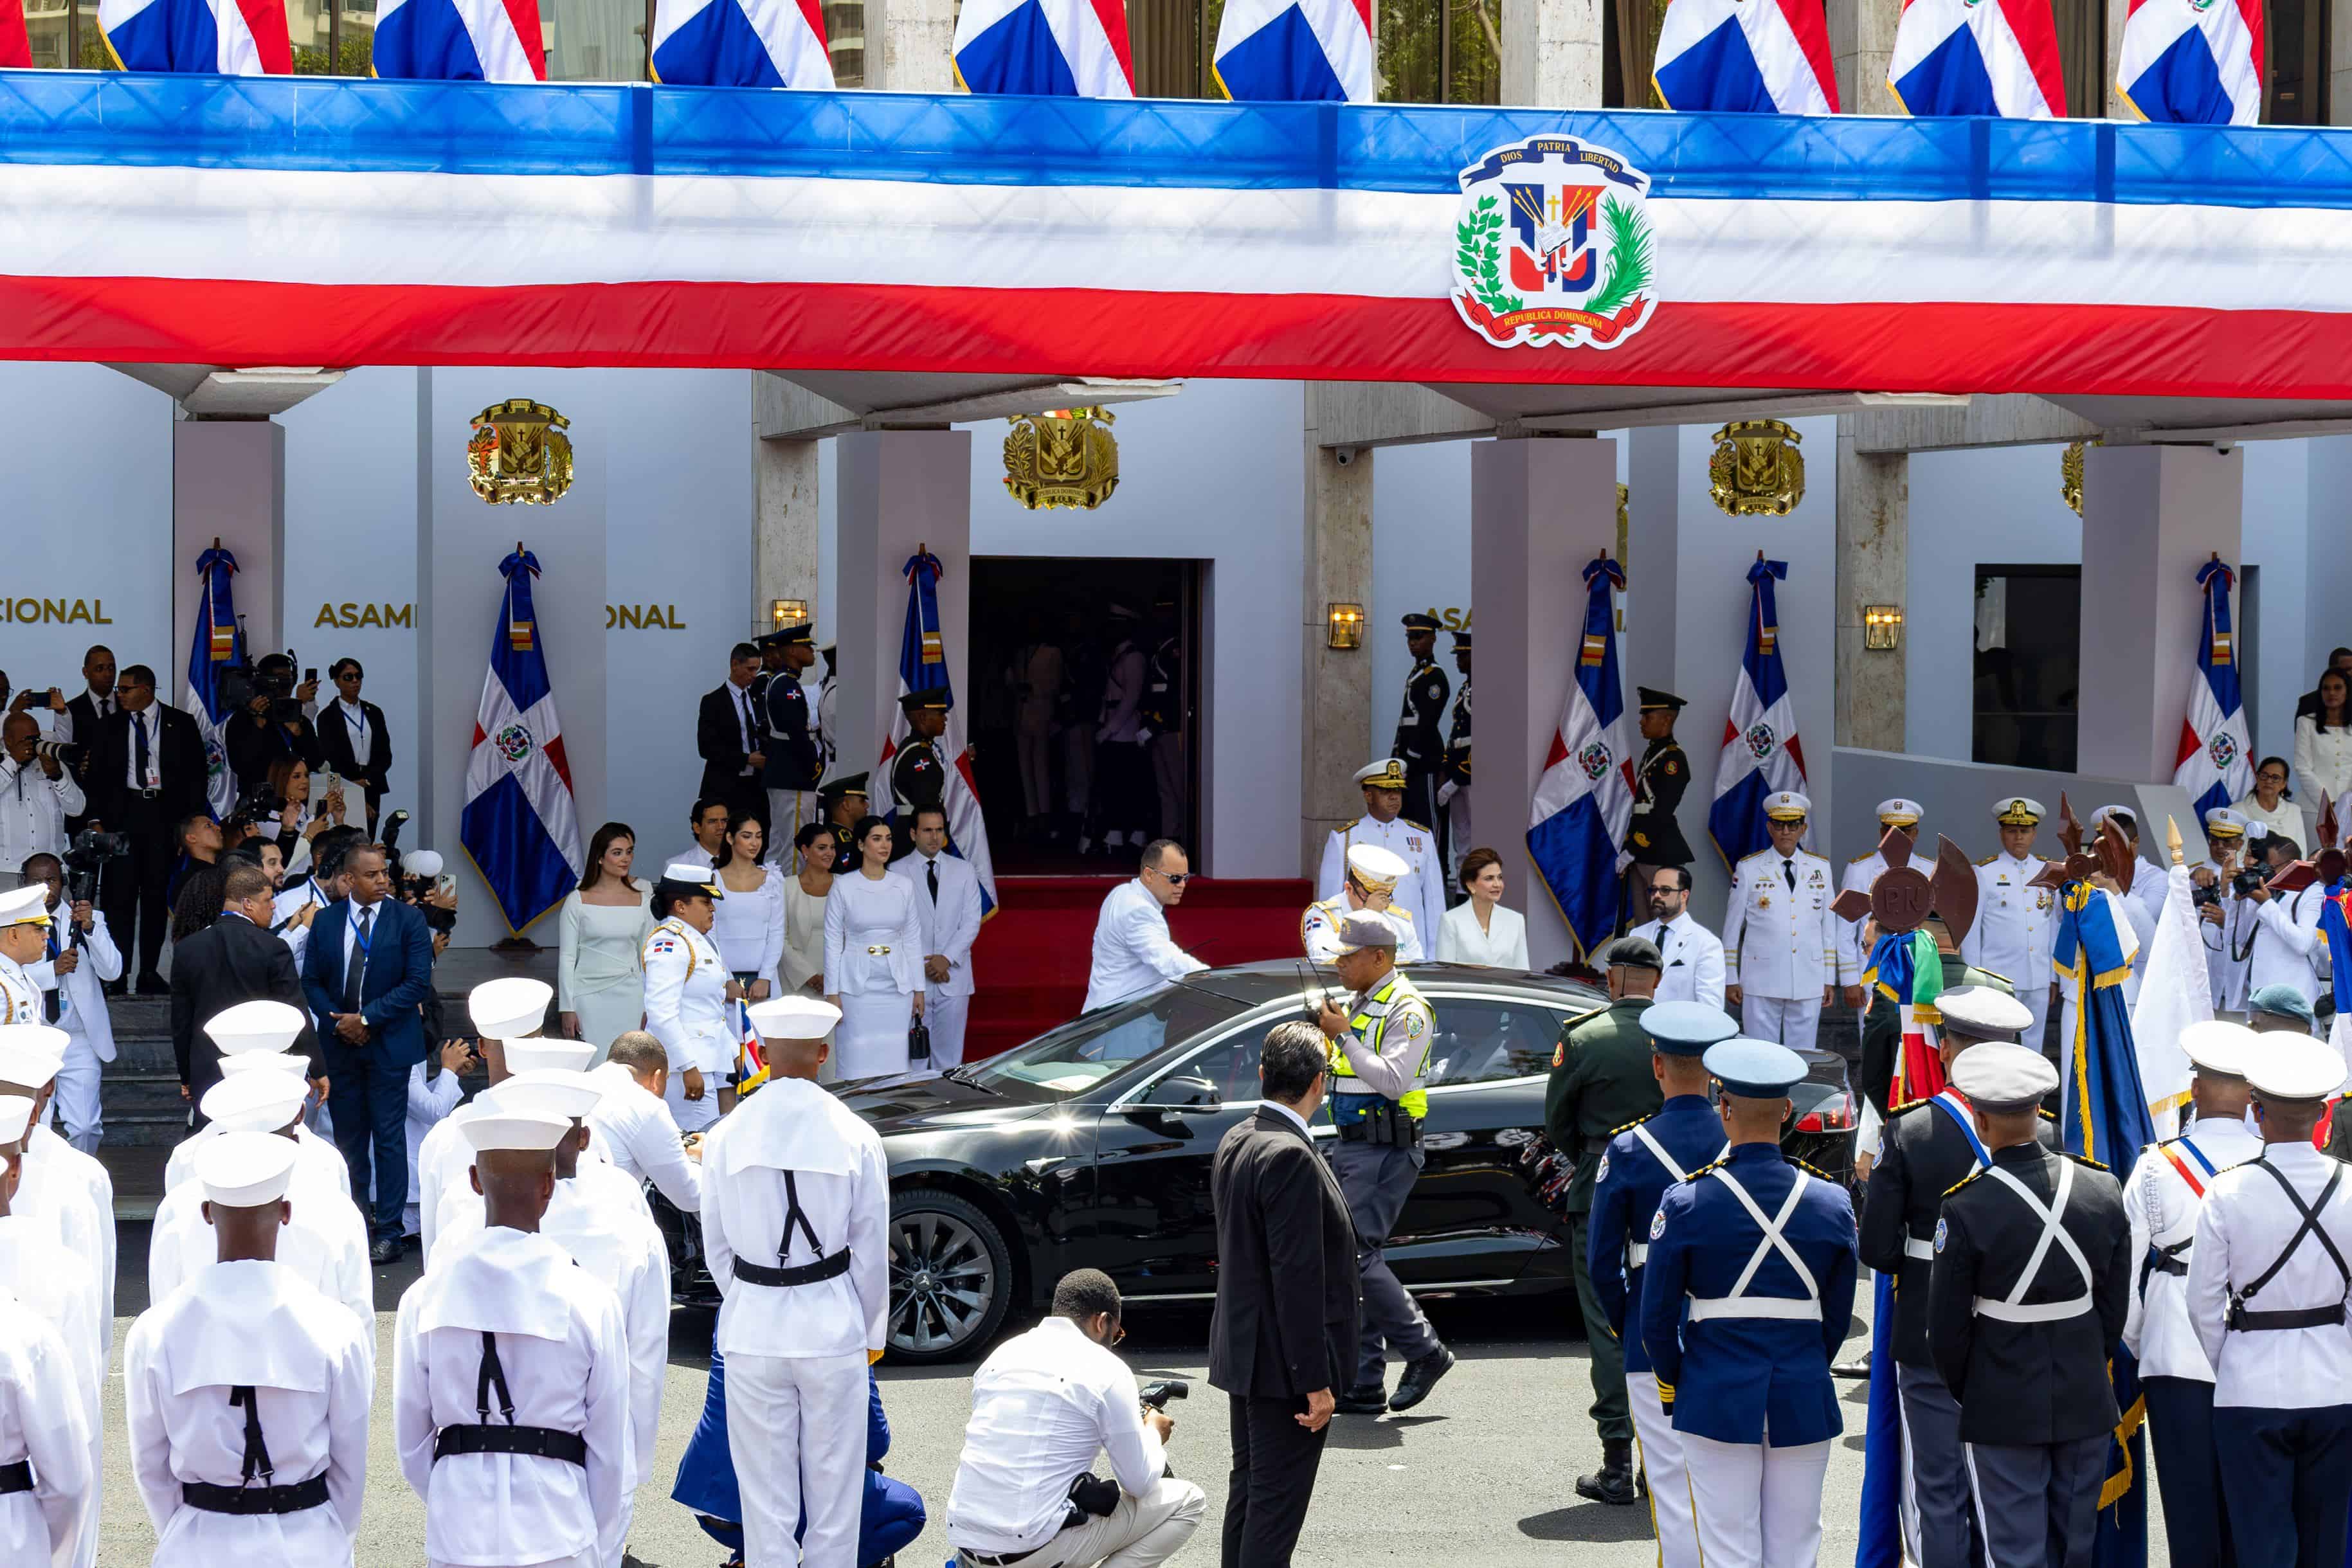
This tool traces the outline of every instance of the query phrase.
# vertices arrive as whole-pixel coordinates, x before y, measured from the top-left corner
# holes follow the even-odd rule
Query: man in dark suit
[[[230,867],[224,879],[221,917],[176,946],[171,988],[172,1037],[184,1098],[194,1105],[221,1077],[218,1051],[202,1025],[234,1004],[266,998],[304,1008],[305,993],[289,948],[270,931],[273,894],[268,873],[256,863]],[[304,1074],[323,1095],[329,1084],[316,1034],[306,1025],[292,1051],[310,1059]]]
[[[74,765],[76,783],[88,789],[90,749],[105,719],[116,710],[116,658],[109,647],[94,644],[86,653],[82,668],[87,688],[67,701],[68,734],[64,737],[83,747]],[[69,835],[79,831],[87,817],[67,817],[63,825]]]
[[[346,779],[359,783],[365,792],[366,829],[372,840],[378,825],[380,802],[387,788],[394,750],[382,708],[361,697],[364,672],[358,660],[344,656],[331,665],[329,673],[337,691],[337,698],[320,710],[317,727],[321,753],[327,768]]]
[[[107,868],[101,898],[110,930],[128,961],[136,936],[139,994],[162,995],[167,989],[159,970],[169,916],[166,889],[180,850],[175,829],[188,815],[205,810],[209,764],[205,741],[191,715],[158,703],[153,672],[142,664],[124,668],[115,690],[120,706],[99,723],[85,782],[90,819],[128,839],[127,857]]]
[[[763,751],[764,717],[751,685],[761,670],[759,648],[748,642],[736,644],[730,651],[728,681],[701,698],[697,727],[697,748],[705,765],[698,794],[702,799],[725,800],[732,816],[754,815],[765,824],[769,813],[762,779],[767,759]]]
[[[424,1057],[426,1043],[420,1008],[431,993],[433,956],[430,930],[415,910],[390,897],[390,880],[383,850],[373,844],[353,848],[341,862],[345,897],[315,915],[306,947],[302,980],[311,1013],[325,1040],[327,1063],[339,1092],[334,1103],[333,1133],[351,1171],[353,1201],[368,1215],[373,1168],[373,1262],[388,1263],[400,1256],[408,1178],[404,1124],[408,1072]]]
[[[1213,1322],[1209,1381],[1230,1395],[1233,1462],[1221,1557],[1224,1568],[1283,1568],[1292,1561],[1335,1404],[1334,1391],[1353,1378],[1360,1314],[1356,1237],[1340,1188],[1311,1143],[1307,1125],[1322,1103],[1328,1048],[1315,1024],[1295,1019],[1274,1026],[1265,1041],[1259,1071],[1265,1102],[1255,1116],[1228,1131],[1213,1158],[1212,1195],[1218,1232],[1218,1285]]]

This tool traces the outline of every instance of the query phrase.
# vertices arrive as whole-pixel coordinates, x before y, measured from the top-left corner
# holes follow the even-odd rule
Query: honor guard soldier
[[[1329,832],[1318,872],[1317,897],[1326,902],[1341,895],[1347,852],[1359,843],[1382,847],[1403,860],[1409,868],[1393,891],[1391,903],[1409,914],[1417,930],[1434,932],[1444,907],[1442,868],[1435,837],[1423,822],[1400,815],[1407,797],[1408,775],[1402,760],[1392,757],[1369,765],[1354,774],[1367,807],[1366,814]]]
[[[1348,914],[1367,909],[1384,915],[1397,931],[1396,963],[1408,964],[1421,961],[1425,955],[1410,913],[1392,903],[1395,888],[1412,868],[1400,857],[1376,845],[1358,844],[1347,851],[1345,883],[1339,896],[1309,905],[1301,919],[1301,939],[1307,957],[1320,967],[1331,963],[1340,948],[1339,927]]]
[[[1391,751],[1401,763],[1405,779],[1403,810],[1415,821],[1434,825],[1438,821],[1436,793],[1445,755],[1441,727],[1451,684],[1433,658],[1435,637],[1441,623],[1433,616],[1416,612],[1402,618],[1412,666],[1407,676],[1401,713]],[[1444,863],[1441,854],[1433,852],[1425,871],[1442,883]],[[1444,907],[1441,895],[1438,911],[1431,911],[1424,928],[1434,930],[1434,915]],[[1443,846],[1433,841],[1433,852]]]
[[[2161,1496],[2169,1556],[2176,1568],[2220,1568],[2235,1563],[2213,1435],[2214,1375],[2189,1316],[2187,1289],[2189,1256],[2209,1186],[2220,1174],[2259,1155],[2263,1145],[2245,1120],[2252,1091],[2243,1073],[2250,1051],[2262,1049],[2252,1030],[2221,1020],[2205,1020],[2181,1030],[2179,1043],[2195,1069],[2190,1090],[2193,1115],[2185,1133],[2141,1154],[2124,1187],[2124,1204],[2137,1267],[2122,1342],[2138,1361],[2154,1461],[2163,1481]]]
[[[1778,1142],[1792,1088],[1806,1078],[1806,1063],[1794,1051],[1768,1042],[1736,1038],[1710,1047],[1701,1060],[1724,1090],[1720,1114],[1729,1145],[1724,1155],[1665,1193],[1652,1221],[1642,1289],[1641,1329],[1659,1387],[1681,1441],[1700,1555],[1710,1568],[1811,1568],[1822,1536],[1821,1500],[1832,1441],[1843,1430],[1829,1364],[1848,1330],[1856,1279],[1853,1213],[1843,1187],[1782,1156]]]
[[[2345,1165],[2319,1153],[2310,1142],[2326,1103],[2346,1081],[2345,1059],[2319,1040],[2273,1032],[2243,1059],[2264,1147],[2258,1156],[2212,1177],[2197,1223],[2187,1291],[2189,1317],[2215,1375],[2212,1427],[2235,1559],[2244,1568],[2341,1563],[2346,1554],[2347,1496],[2352,1494],[2352,1339],[2346,1333],[2347,1298],[2352,1298],[2352,1185]]]
[[[790,843],[802,827],[816,820],[817,790],[824,765],[814,709],[799,674],[815,663],[812,625],[803,622],[779,628],[757,639],[764,658],[777,662],[757,691],[765,732],[763,783],[771,813],[768,828],[769,844]]]
[[[43,962],[47,956],[50,925],[45,883],[37,883],[0,894],[0,1025],[42,1023],[44,1013],[41,991],[27,972],[27,967]]]
[[[1604,1455],[1600,1470],[1575,1482],[1579,1494],[1622,1507],[1638,1500],[1632,1448],[1635,1428],[1629,1409],[1624,1350],[1589,1261],[1601,1244],[1591,1241],[1595,1190],[1601,1161],[1615,1133],[1661,1109],[1661,1089],[1652,1064],[1658,1050],[1642,1021],[1652,1008],[1661,964],[1656,947],[1643,938],[1619,937],[1601,950],[1610,1005],[1569,1020],[1554,1051],[1546,1092],[1545,1131],[1555,1150],[1574,1161],[1574,1173],[1561,1204],[1590,1355],[1594,1398],[1590,1409]]]
[[[1936,1096],[1896,1109],[1863,1194],[1858,1245],[1862,1262],[1897,1280],[1892,1342],[1903,1423],[1906,1483],[1899,1512],[1907,1555],[1922,1568],[1969,1568],[1984,1561],[1968,1486],[1958,1401],[1937,1371],[1927,1343],[1928,1286],[1935,1232],[1945,1193],[1990,1162],[1964,1095],[1948,1087]],[[1944,992],[1937,1000],[1943,1019],[1937,1051],[1948,1076],[1955,1060],[1984,1041],[2012,1044],[2030,1021],[2029,1010],[2017,999],[1990,987],[1969,986]]]
[[[1975,864],[1979,894],[1976,916],[1960,949],[1967,965],[2007,977],[2032,1019],[2017,1041],[2029,1049],[2042,1051],[2052,985],[2052,959],[2056,912],[2053,891],[2028,885],[2049,862],[2032,851],[2044,807],[2030,798],[2011,795],[1992,807],[2002,849]]]
[[[468,1181],[484,1195],[487,1224],[478,1231],[452,1237],[401,1301],[394,1330],[394,1431],[401,1469],[425,1504],[426,1563],[505,1568],[556,1563],[580,1568],[620,1561],[626,1517],[621,1506],[632,1468],[628,1356],[621,1306],[611,1291],[539,1230],[555,1184],[553,1149],[571,1129],[558,1117],[469,1113],[458,1124],[475,1158]]]
[[[373,1315],[364,1326],[276,1258],[298,1159],[292,1141],[261,1133],[230,1132],[208,1143],[197,1156],[195,1181],[216,1257],[138,1319],[126,1341],[124,1380],[131,1471],[159,1538],[153,1560],[158,1568],[312,1568],[352,1562],[367,1476],[367,1448],[374,1370]]]
[[[1767,797],[1763,803],[1771,845],[1743,859],[1735,869],[1721,939],[1726,952],[1726,999],[1739,1009],[1745,1036],[1810,1049],[1817,1043],[1820,1013],[1833,982],[1856,983],[1859,972],[1839,937],[1840,918],[1831,910],[1830,862],[1801,847],[1811,805],[1803,794],[1783,790]]]
[[[1875,814],[1881,841],[1889,828],[1901,832],[1913,846],[1908,860],[1909,868],[1932,878],[1936,863],[1916,852],[1924,808],[1915,800],[1895,797],[1880,802]],[[1870,949],[1862,940],[1865,921],[1840,922],[1838,925],[1843,972],[1850,977],[1842,982],[1849,986],[1848,1004],[1855,1008],[1860,1024],[1864,1001],[1858,996],[1860,974],[1868,967]],[[1867,895],[1887,864],[1874,845],[1870,851],[1851,860],[1843,871],[1839,891],[1856,890]]]
[[[55,1568],[94,1558],[101,1449],[101,1400],[107,1353],[99,1329],[96,1285],[87,1260],[59,1243],[50,1224],[15,1207],[22,1171],[22,1145],[36,1106],[29,1096],[0,1095],[0,1531],[1,1561]],[[11,1487],[6,1464],[28,1457],[35,1467],[29,1489]],[[54,1447],[65,1437],[77,1437],[78,1458]],[[11,1455],[12,1439],[24,1448]],[[15,1399],[12,1434],[9,1399]]]
[[[1427,1112],[1426,1084],[1435,1037],[1433,1009],[1395,964],[1397,928],[1377,912],[1357,911],[1342,920],[1334,968],[1351,994],[1344,1009],[1326,996],[1317,1022],[1331,1044],[1329,1112],[1339,1135],[1328,1156],[1356,1229],[1362,1309],[1356,1382],[1335,1401],[1339,1411],[1364,1415],[1409,1409],[1422,1402],[1455,1362],[1384,1259],[1384,1246],[1424,1164],[1423,1127]],[[1384,1343],[1407,1363],[1393,1397],[1386,1394]]]
[[[2126,1323],[2136,1260],[2116,1179],[2095,1163],[2052,1152],[2042,1142],[2042,1101],[2059,1082],[2057,1071],[2041,1054],[2020,1046],[1982,1042],[1962,1052],[1952,1063],[1952,1083],[1967,1101],[1990,1162],[1946,1195],[1937,1221],[1928,1282],[1927,1342],[1939,1375],[1955,1399],[1987,1562],[2088,1568],[2106,1462],[2119,1418],[2107,1359]]]
[[[946,729],[949,701],[947,688],[941,686],[907,692],[898,700],[909,731],[890,762],[890,782],[899,821],[911,826],[914,811],[928,808],[944,809],[947,762],[935,745]],[[911,848],[911,839],[901,833],[897,840],[897,853]]]
[[[705,1145],[702,1222],[711,1276],[724,1292],[714,1343],[724,1360],[728,1438],[738,1472],[756,1481],[741,1491],[747,1563],[856,1568],[866,1450],[866,1368],[887,1345],[891,1250],[887,1167],[877,1134],[816,1082],[840,1009],[809,997],[786,997],[751,1005],[749,1013],[765,1045],[771,1079],[711,1133]],[[793,1537],[804,1511],[797,1556]]]
[[[1460,868],[1463,859],[1475,844],[1471,821],[1472,712],[1471,682],[1473,633],[1468,631],[1452,632],[1455,664],[1463,678],[1451,705],[1441,779],[1435,801],[1444,813],[1447,846],[1446,869],[1449,884],[1458,893],[1467,893],[1461,885]]]
[[[870,812],[867,773],[863,771],[836,777],[821,786],[820,805],[824,821],[832,829],[835,839],[835,868],[854,867],[857,862],[854,856],[854,824]]]
[[[1679,1438],[1665,1411],[1639,1327],[1638,1312],[1651,1225],[1664,1192],[1726,1152],[1724,1127],[1709,1095],[1709,1075],[1701,1058],[1707,1047],[1737,1035],[1737,1023],[1718,1009],[1689,1001],[1655,1002],[1639,1013],[1638,1025],[1654,1043],[1649,1066],[1664,1099],[1657,1112],[1618,1130],[1595,1169],[1586,1268],[1611,1328],[1622,1343],[1628,1402],[1640,1446],[1641,1469],[1652,1500],[1662,1568],[1700,1568],[1701,1561]]]
[[[1640,732],[1647,743],[1639,768],[1629,832],[1634,910],[1643,908],[1656,869],[1665,866],[1687,867],[1695,857],[1677,821],[1679,803],[1690,781],[1690,764],[1673,730],[1685,699],[1660,689],[1638,686]]]

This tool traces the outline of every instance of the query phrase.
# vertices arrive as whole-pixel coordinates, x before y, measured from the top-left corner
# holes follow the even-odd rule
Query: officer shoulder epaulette
[[[1613,1137],[1626,1133],[1654,1118],[1658,1113],[1654,1112],[1612,1129],[1610,1135]]]
[[[1902,1115],[1906,1113],[1927,1104],[1930,1097],[1918,1097],[1894,1104],[1890,1107],[1889,1119]]]
[[[2037,1112],[2042,1119],[2055,1122],[2058,1118],[2047,1106],[2037,1106]]]
[[[1386,917],[1410,926],[1412,923],[1410,912],[1393,904],[1382,912]]]
[[[1825,1181],[1839,1181],[1827,1172],[1794,1156],[1783,1155],[1786,1163],[1808,1173],[1818,1179]]]
[[[2000,856],[1997,853],[1990,854],[1974,862],[1974,865],[1980,867],[1990,864]]]
[[[1722,1168],[1727,1162],[1727,1155],[1718,1156],[1715,1159],[1692,1170],[1685,1179],[1691,1181],[1695,1181]]]
[[[1614,1003],[1604,1003],[1598,1007],[1569,1018],[1564,1024],[1562,1030],[1563,1036],[1572,1032],[1582,1024],[1607,1014]]]
[[[1862,863],[1865,862],[1879,857],[1876,849],[1864,853],[1851,858],[1849,862],[1850,865]]]
[[[1983,1174],[1984,1167],[1979,1167],[1971,1171],[1946,1190],[1942,1196],[1948,1197],[1976,1180]]]
[[[1351,832],[1354,828],[1365,821],[1364,817],[1360,816],[1356,819],[1351,820],[1334,831],[1336,834],[1343,835]]]
[[[1424,833],[1431,833],[1432,830],[1409,819],[1399,817],[1398,821],[1408,829]]]
[[[2095,1170],[2105,1172],[2108,1171],[2109,1167],[2087,1155],[2080,1155],[2066,1151],[2059,1151],[2067,1158],[2077,1164]]]
[[[1768,850],[1760,850],[1742,858],[1740,863],[1744,864],[1748,861],[1759,859],[1771,852]]]

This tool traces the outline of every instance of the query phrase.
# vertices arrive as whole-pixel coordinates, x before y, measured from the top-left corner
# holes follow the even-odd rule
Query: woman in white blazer
[[[835,877],[827,900],[825,921],[825,999],[843,1009],[835,1038],[842,1081],[902,1073],[908,1070],[908,1036],[910,1024],[923,1016],[923,930],[911,882],[888,874],[893,829],[884,819],[868,815],[856,821],[852,835],[861,862],[856,870]]]
[[[1464,857],[1459,875],[1469,895],[1465,902],[1445,912],[1439,921],[1435,956],[1438,961],[1525,970],[1529,967],[1524,916],[1499,903],[1506,883],[1499,855],[1490,848],[1475,848]]]

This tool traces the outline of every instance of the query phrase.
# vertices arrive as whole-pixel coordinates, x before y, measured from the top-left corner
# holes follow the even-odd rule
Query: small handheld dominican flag
[[[2189,795],[2200,821],[2208,810],[2243,798],[2252,789],[2252,742],[2242,705],[2229,599],[2234,573],[2216,557],[2200,569],[2197,580],[2205,602],[2193,658],[2196,665],[2182,724],[2174,784]]]
[[[959,13],[952,47],[956,79],[971,93],[1132,98],[1133,78],[1124,0],[965,0]]]
[[[1583,569],[1589,600],[1582,634],[1558,727],[1535,792],[1527,842],[1532,861],[1548,885],[1580,954],[1588,953],[1612,927],[1617,911],[1618,876],[1635,790],[1625,723],[1622,682],[1617,655],[1613,594],[1626,583],[1622,567],[1604,554]]]
[[[899,667],[898,695],[938,689],[946,695],[946,729],[932,744],[936,754],[949,764],[943,768],[943,800],[948,821],[948,852],[968,861],[975,871],[982,894],[983,920],[992,915],[998,902],[987,831],[973,779],[970,751],[961,737],[940,626],[936,585],[944,568],[937,557],[923,549],[908,559],[902,570],[910,588]],[[875,772],[887,779],[888,767],[910,732],[903,707],[894,714]],[[877,792],[889,799],[887,786],[877,785]]]
[[[1735,865],[1769,842],[1762,802],[1775,792],[1806,790],[1806,774],[1794,710],[1779,646],[1775,582],[1787,577],[1787,563],[1759,558],[1746,574],[1751,588],[1748,632],[1739,669],[1736,674],[1718,762],[1714,801],[1709,813],[1709,831],[1727,864]],[[1809,821],[1803,842],[1810,847],[1813,833]]]
[[[537,0],[384,0],[378,13],[373,45],[373,69],[379,78],[527,83],[545,79],[545,48]]]
[[[234,610],[231,580],[238,569],[233,553],[216,545],[200,554],[195,570],[204,586],[193,634],[181,706],[193,716],[205,741],[207,770],[207,803],[215,817],[225,817],[234,805],[237,786],[226,759],[225,726],[231,713],[222,697],[219,677],[222,669],[243,662],[244,641]]]
[[[1654,80],[1662,100],[1669,110],[1820,115],[1837,112],[1838,99],[1822,0],[1671,0],[1657,44]]]
[[[2065,95],[2050,0],[1905,0],[1888,68],[1888,85],[1907,113],[1916,116],[1977,116],[2036,119],[2065,117]]]
[[[531,580],[540,570],[535,556],[519,549],[499,563],[506,581],[467,772],[465,801],[460,819],[460,840],[496,898],[510,930],[519,932],[562,901],[582,874],[583,860],[572,784],[532,603]]]
[[[2262,0],[2131,0],[2118,58],[2117,90],[2127,110],[2150,121],[2252,125],[2260,120],[2264,54],[2264,19]]]
[[[796,4],[762,4],[756,0],[657,0],[653,32],[652,68],[655,80],[669,84],[825,89],[835,86],[820,0],[797,0]]]
[[[204,73],[242,76],[292,73],[292,56],[285,6],[278,0],[100,0],[98,20],[109,51],[124,70]]]
[[[1227,97],[1235,100],[1339,100],[1366,103],[1375,99],[1370,0],[1228,0],[1221,19],[1212,74]]]
[[[765,1082],[770,1075],[761,1038],[749,1018],[747,1005],[740,999],[730,1004],[738,1041],[734,1090],[739,1097],[749,1093]]]
[[[33,63],[22,0],[0,0],[0,68],[30,68]]]

